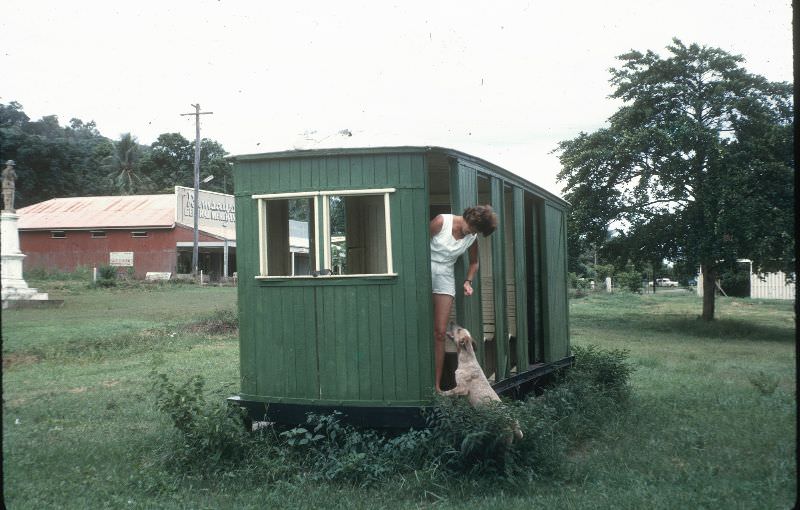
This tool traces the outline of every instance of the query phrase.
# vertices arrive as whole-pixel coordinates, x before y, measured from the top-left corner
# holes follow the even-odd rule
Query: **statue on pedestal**
[[[15,186],[15,182],[17,175],[14,169],[15,164],[13,160],[7,160],[5,169],[2,172],[2,195],[4,205],[2,210],[14,213],[15,211],[14,204]]]

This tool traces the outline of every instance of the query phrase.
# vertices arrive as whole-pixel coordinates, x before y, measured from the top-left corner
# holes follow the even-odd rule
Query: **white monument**
[[[48,300],[48,294],[39,292],[33,288],[29,288],[23,277],[23,260],[26,256],[19,250],[19,236],[17,223],[19,216],[15,214],[14,203],[14,195],[16,174],[14,170],[14,161],[8,160],[2,174],[2,192],[4,205],[0,216],[2,227],[0,234],[0,255],[3,263],[0,271],[2,282],[2,308],[8,308],[10,300]]]

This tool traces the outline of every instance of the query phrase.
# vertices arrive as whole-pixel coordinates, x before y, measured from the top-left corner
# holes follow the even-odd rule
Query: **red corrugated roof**
[[[176,199],[174,194],[164,194],[162,195],[146,195],[57,198],[19,209],[15,212],[19,215],[18,229],[68,229],[107,228],[136,228],[140,227],[159,228],[168,228],[174,226]]]

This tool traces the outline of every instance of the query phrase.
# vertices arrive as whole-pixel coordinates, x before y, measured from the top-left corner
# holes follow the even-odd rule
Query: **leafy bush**
[[[449,399],[440,397],[427,419],[427,424],[432,433],[432,439],[436,449],[440,452],[442,466],[452,472],[476,475],[489,473],[503,476],[510,475],[515,469],[517,462],[513,440],[512,424],[515,419],[515,406],[494,403],[478,408],[471,407],[465,398]]]
[[[197,375],[178,385],[169,380],[166,374],[153,372],[153,383],[157,409],[169,416],[174,426],[181,433],[182,447],[176,450],[174,459],[183,464],[201,466],[212,469],[221,464],[242,459],[248,447],[248,436],[243,426],[243,409],[229,405],[223,401],[215,405],[207,405],[204,395],[205,382],[202,376]]]
[[[356,428],[343,422],[341,414],[309,414],[305,423],[279,432],[272,427],[250,435],[243,430],[240,413],[223,405],[208,405],[203,396],[203,378],[196,376],[179,385],[173,384],[165,374],[154,374],[157,407],[168,415],[180,435],[181,441],[167,448],[168,455],[181,469],[194,468],[212,474],[231,467],[265,480],[296,473],[313,480],[363,485],[380,484],[405,473],[413,473],[418,483],[435,483],[445,477],[466,477],[475,481],[507,481],[512,489],[521,481],[559,474],[564,467],[567,449],[600,430],[612,415],[622,410],[630,392],[628,380],[632,370],[626,359],[626,351],[606,351],[590,346],[574,349],[576,364],[553,386],[545,389],[542,395],[523,402],[504,402],[473,408],[465,398],[436,397],[434,405],[426,415],[427,428],[397,433]],[[512,427],[515,420],[525,435],[520,441],[513,437]]]
[[[586,296],[590,285],[589,281],[585,278],[581,277],[578,277],[576,273],[568,273],[570,293],[570,297],[580,298]]]
[[[609,264],[605,265],[598,264],[594,266],[597,278],[602,281],[607,277],[613,276],[614,272],[614,268],[613,264]]]
[[[79,265],[72,271],[61,271],[57,269],[49,269],[42,267],[33,268],[25,271],[25,278],[29,280],[39,280],[84,281],[91,279],[92,271],[88,266]]]
[[[571,380],[584,379],[597,386],[600,392],[612,394],[616,401],[623,402],[627,400],[630,394],[629,380],[634,368],[627,360],[629,354],[627,350],[612,349],[608,350],[602,349],[595,345],[589,345],[585,347],[573,345],[572,350],[575,357],[575,366],[568,373]]]
[[[616,276],[616,286],[631,292],[638,293],[642,293],[642,279],[640,274],[634,270],[629,270],[631,271],[619,272]]]
[[[749,297],[751,289],[751,278],[749,270],[740,268],[738,265],[731,268],[727,268],[723,271],[721,271],[719,277],[721,286],[727,296],[732,297]]]
[[[559,384],[545,392],[541,398],[543,405],[551,409],[558,424],[559,432],[573,441],[578,441],[592,436],[600,430],[608,417],[623,410],[628,403],[631,392],[629,380],[634,368],[626,361],[628,353],[623,350],[604,350],[593,345],[585,347],[573,346],[575,364],[565,375]]]
[[[94,286],[101,287],[111,287],[116,286],[117,272],[117,268],[113,266],[101,266],[97,268],[97,279],[94,283]]]

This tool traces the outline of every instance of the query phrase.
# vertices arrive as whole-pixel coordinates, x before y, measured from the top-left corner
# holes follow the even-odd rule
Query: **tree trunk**
[[[703,301],[702,320],[707,321],[713,321],[715,313],[716,270],[716,268],[712,266],[701,264],[702,279],[703,287]]]
[[[660,263],[658,263],[654,262],[652,265],[653,269],[652,276],[652,283],[653,291],[654,295],[656,293],[657,281],[657,270],[656,272],[657,264],[660,269]]]

